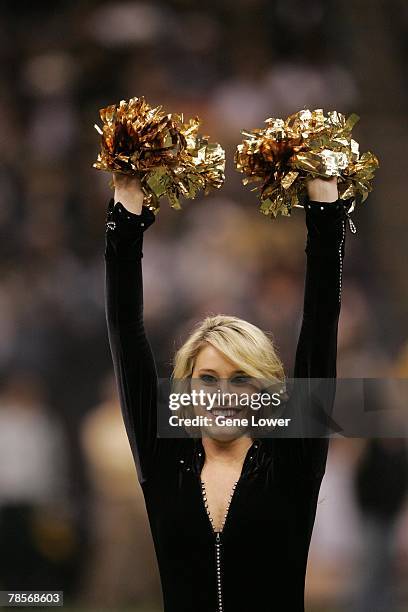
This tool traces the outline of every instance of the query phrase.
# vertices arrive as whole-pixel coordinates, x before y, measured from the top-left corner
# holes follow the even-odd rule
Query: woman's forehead
[[[227,369],[230,371],[240,371],[237,365],[230,360],[218,349],[210,344],[206,343],[200,350],[196,357],[195,366],[195,370],[202,369],[211,370],[215,371],[220,368]]]

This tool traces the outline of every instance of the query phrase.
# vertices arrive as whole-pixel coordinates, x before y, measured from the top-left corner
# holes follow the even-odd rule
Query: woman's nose
[[[234,389],[234,385],[231,379],[227,378],[221,378],[220,381],[220,389],[222,393],[232,393],[237,390]]]

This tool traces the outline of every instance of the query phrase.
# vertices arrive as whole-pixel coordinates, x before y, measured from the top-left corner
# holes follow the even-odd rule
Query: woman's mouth
[[[213,407],[210,412],[215,416],[222,416],[227,418],[234,417],[240,412],[240,409],[231,407]]]

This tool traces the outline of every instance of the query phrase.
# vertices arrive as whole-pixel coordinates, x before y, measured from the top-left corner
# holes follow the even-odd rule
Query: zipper
[[[342,259],[342,248],[344,243],[345,237],[345,220],[343,220],[342,223],[342,236],[338,251],[339,255],[339,302],[341,301],[342,283],[343,262]]]
[[[358,233],[357,232],[357,229],[349,213],[349,211],[346,211],[346,217],[347,215],[350,231],[354,234]]]
[[[342,222],[342,237],[339,248],[339,302],[341,301],[342,281],[343,262],[342,261],[342,249],[344,242],[345,238],[346,222],[344,219]],[[344,209],[345,214],[349,225],[350,230],[353,234],[357,234],[357,229],[350,215],[350,212],[354,211],[355,203],[354,201],[352,205],[348,210]]]
[[[238,481],[235,482],[232,488],[225,515],[220,529],[215,531],[213,519],[210,514],[208,507],[207,496],[204,482],[200,478],[202,497],[204,507],[212,529],[215,539],[215,549],[216,571],[217,604],[217,608],[216,612],[223,612],[223,603],[222,580],[221,574],[222,564],[221,554],[222,540],[222,535],[226,522],[231,504],[238,482]]]
[[[222,587],[221,576],[221,537],[220,532],[216,532],[215,537],[216,566],[217,595],[217,603],[218,611],[221,612],[223,607]]]

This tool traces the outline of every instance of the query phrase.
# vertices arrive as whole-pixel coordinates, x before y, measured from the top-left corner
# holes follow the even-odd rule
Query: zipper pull
[[[357,229],[348,211],[346,211],[346,217],[347,215],[350,231],[354,234],[358,233],[357,232]]]
[[[216,543],[219,544],[220,542],[220,533],[218,532],[216,532]]]

